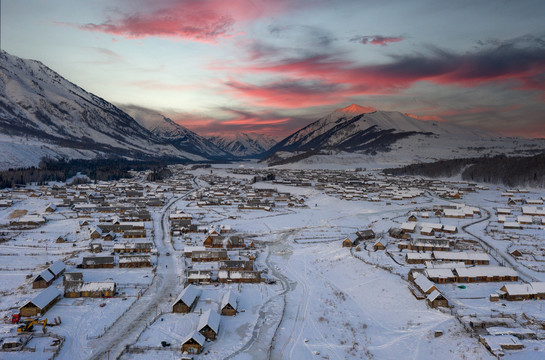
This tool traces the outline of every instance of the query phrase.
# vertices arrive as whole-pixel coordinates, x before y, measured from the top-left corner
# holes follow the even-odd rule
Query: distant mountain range
[[[2,51],[0,55],[0,154],[0,169],[36,166],[43,157],[73,159],[90,159],[100,157],[123,157],[129,159],[144,159],[167,158],[191,161],[207,161],[230,160],[262,152],[269,147],[270,141],[256,135],[240,136],[240,145],[231,144],[226,140],[220,143],[233,150],[236,154],[219,147],[211,141],[189,130],[158,113],[134,106],[118,107],[70,82],[40,62],[33,60],[22,59]]]
[[[68,81],[39,61],[21,59],[2,51],[0,57],[0,169],[36,166],[43,157],[73,159],[85,159],[115,157],[140,160],[167,158],[196,162],[234,160],[245,158],[264,158],[270,165],[306,161],[344,162],[359,163],[367,161],[396,163],[428,162],[436,160],[499,154],[520,155],[532,155],[545,150],[545,139],[498,138],[474,129],[436,121],[421,121],[400,112],[379,110],[355,105],[336,110],[299,130],[277,143],[275,139],[254,133],[242,133],[232,136],[219,136],[207,138],[193,132],[156,112],[135,106],[118,107]]]
[[[264,153],[274,146],[278,142],[273,138],[268,136],[255,133],[237,133],[236,135],[226,136],[219,136],[209,137],[209,140],[219,147],[221,149],[235,156],[242,158],[248,158],[257,157]]]
[[[391,111],[382,111],[353,104],[345,108],[338,109],[301,129],[279,142],[264,154],[265,160],[271,165],[276,165],[303,161],[312,157],[314,161],[334,162],[344,157],[356,163],[364,161],[409,163],[417,161],[425,162],[451,158],[500,154],[504,153],[509,154],[530,155],[545,150],[545,140],[534,139],[498,138],[484,132],[467,127],[436,121],[421,121],[401,112]]]
[[[170,119],[158,113],[151,110],[135,106],[122,106],[122,109],[131,116],[142,126],[161,139],[172,145],[177,149],[184,152],[195,154],[207,159],[218,160],[235,158],[236,156],[220,147],[208,139],[176,123]]]

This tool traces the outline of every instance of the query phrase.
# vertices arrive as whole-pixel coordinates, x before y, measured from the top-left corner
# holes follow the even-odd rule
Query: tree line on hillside
[[[135,171],[152,170],[151,177],[157,180],[169,176],[169,171],[165,166],[176,161],[169,159],[151,161],[134,161],[118,158],[99,159],[87,160],[77,159],[67,160],[63,159],[59,160],[48,158],[43,158],[37,167],[30,167],[0,171],[0,188],[7,188],[31,184],[42,185],[52,181],[58,181],[63,182],[79,174],[85,175],[92,180],[102,180],[107,181],[130,177],[129,171],[133,170]]]
[[[384,170],[384,173],[395,175],[417,175],[435,178],[442,177],[449,177],[461,174],[462,179],[467,181],[499,184],[503,184],[510,187],[521,186],[545,187],[545,154],[540,154],[535,156],[525,157],[520,156],[514,157],[509,157],[505,155],[500,155],[492,157],[467,158],[447,160],[443,160],[431,163],[424,163],[412,164],[404,167]]]

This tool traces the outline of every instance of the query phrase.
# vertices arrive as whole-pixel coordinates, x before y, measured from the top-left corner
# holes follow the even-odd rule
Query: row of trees
[[[83,174],[93,180],[117,180],[128,177],[130,170],[142,171],[150,169],[153,170],[152,174],[158,179],[169,175],[166,168],[169,163],[175,163],[173,159],[141,161],[131,161],[124,159],[116,158],[85,160],[77,159],[70,160],[43,158],[38,167],[32,167],[0,171],[0,188],[6,188],[30,184],[34,184],[41,185],[51,181],[59,181],[64,182],[78,174]]]
[[[545,153],[528,157],[509,157],[505,155],[500,155],[492,157],[470,158],[447,160],[443,160],[431,163],[422,163],[409,165],[401,168],[388,169],[383,172],[395,175],[417,175],[430,177],[434,178],[455,176],[460,174],[463,180],[469,181],[500,184],[512,187],[517,186],[522,186],[545,187]]]

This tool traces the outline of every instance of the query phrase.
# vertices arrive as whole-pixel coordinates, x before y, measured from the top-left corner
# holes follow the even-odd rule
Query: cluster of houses
[[[213,341],[218,336],[221,319],[221,316],[234,316],[237,312],[237,295],[232,291],[228,291],[223,295],[218,312],[210,308],[200,315],[200,318],[196,329],[189,334],[183,341],[181,347],[181,352],[189,354],[198,354],[202,352],[206,340]],[[201,294],[201,290],[193,284],[188,284],[183,290],[173,303],[172,308],[172,312],[186,314],[193,312]]]
[[[430,281],[427,277],[422,274],[415,274],[414,278],[412,278],[412,282],[409,284],[409,288],[413,294],[418,299],[425,299],[428,305],[433,308],[442,307],[448,307],[449,305],[448,301],[443,295],[437,288],[434,283]]]
[[[198,226],[191,223],[192,216],[176,209],[169,218],[172,227],[176,229],[174,235],[178,235],[182,231],[181,226],[194,227],[205,234],[200,246],[186,245],[183,250],[184,260],[186,264],[186,283],[191,284],[228,283],[257,283],[262,282],[261,272],[254,269],[255,256],[253,251],[255,247],[253,242],[247,243],[242,236],[231,235],[231,227],[227,225]],[[181,225],[180,220],[189,221]],[[245,253],[242,257],[241,252]]]
[[[498,223],[502,224],[504,229],[522,229],[531,225],[545,225],[545,210],[543,207],[539,207],[532,205],[525,205],[516,210],[510,207],[497,208],[496,211]]]
[[[275,184],[309,187],[313,187],[334,196],[347,200],[366,200],[376,202],[387,201],[385,202],[406,200],[415,203],[417,197],[422,196],[427,191],[444,198],[453,199],[460,199],[465,193],[488,189],[486,186],[481,186],[464,181],[448,181],[419,179],[408,176],[400,177],[395,177],[385,174],[366,173],[364,169],[333,170],[321,169],[310,170],[266,169],[249,169],[241,168],[232,171],[238,174],[252,175],[257,179],[270,180]]]
[[[202,178],[212,185],[208,187],[204,187],[193,193],[191,199],[195,201],[198,206],[208,206],[237,205],[238,210],[263,210],[270,211],[276,206],[284,205],[291,206],[300,206],[304,205],[304,199],[285,192],[278,192],[277,189],[268,189],[254,188],[250,182],[245,182],[241,180],[227,177],[223,178],[212,175]]]

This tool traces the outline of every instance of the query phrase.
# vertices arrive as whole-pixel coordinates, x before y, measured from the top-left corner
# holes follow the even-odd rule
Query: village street
[[[168,218],[169,210],[180,200],[184,199],[188,194],[171,199],[168,204],[163,207],[159,213],[153,214],[154,232],[155,245],[159,253],[157,260],[156,274],[148,290],[133,305],[102,337],[89,343],[92,348],[91,360],[108,359],[115,359],[119,357],[127,345],[134,343],[149,323],[153,321],[161,311],[167,312],[170,305],[171,295],[176,296],[179,284],[177,267],[180,266],[175,257],[169,255],[174,251],[172,245],[168,240]]]

